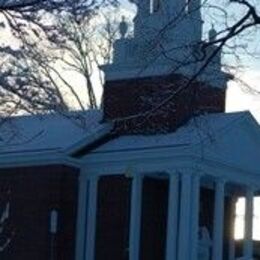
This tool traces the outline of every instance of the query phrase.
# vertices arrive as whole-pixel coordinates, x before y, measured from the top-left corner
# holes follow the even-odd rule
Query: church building
[[[213,26],[206,40],[202,40],[201,0],[131,0],[137,5],[137,13],[134,19],[134,32],[132,36],[128,35],[128,24],[124,16],[119,26],[120,38],[114,42],[113,61],[101,67],[105,76],[103,103],[102,111],[74,112],[70,119],[58,115],[26,116],[12,119],[1,128],[7,130],[14,125],[23,130],[22,136],[11,135],[0,151],[0,183],[2,211],[7,223],[0,222],[6,233],[0,246],[0,258],[11,260],[47,260],[213,260],[258,259],[253,238],[254,197],[260,192],[260,126],[249,112],[225,113],[226,85],[233,77],[221,69],[221,49],[215,42],[217,33]],[[234,238],[235,207],[239,196],[246,199],[246,209],[244,225],[244,239],[238,243]]]

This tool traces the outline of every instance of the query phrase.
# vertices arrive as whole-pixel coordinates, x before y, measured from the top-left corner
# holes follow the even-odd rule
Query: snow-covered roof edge
[[[146,149],[154,147],[184,146],[189,147],[195,147],[203,143],[212,142],[211,130],[215,139],[216,138],[220,137],[232,128],[241,122],[245,120],[255,125],[255,129],[259,128],[258,134],[260,134],[260,131],[259,125],[256,120],[249,111],[241,111],[243,112],[238,112],[215,114],[210,114],[191,119],[189,122],[172,133],[160,135],[154,135],[148,136],[136,135],[120,136],[100,145],[99,147],[94,147],[97,148],[91,152],[94,153],[99,153],[113,151],[123,151],[124,148],[132,150],[135,149]],[[195,135],[185,131],[197,127],[196,134],[200,135],[200,138],[193,138]],[[183,136],[189,136],[192,140],[192,142],[180,142]],[[219,121],[220,119],[221,124],[215,125],[215,120]],[[205,134],[205,129],[208,131]]]
[[[88,135],[78,142],[67,148],[62,151],[63,152],[68,155],[71,155],[75,153],[79,150],[80,150],[84,147],[90,145],[95,142],[102,138],[104,136],[110,133],[113,128],[113,124],[106,123],[101,125],[95,131]]]

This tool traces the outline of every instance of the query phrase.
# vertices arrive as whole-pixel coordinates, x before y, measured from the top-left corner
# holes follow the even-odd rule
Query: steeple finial
[[[209,42],[214,42],[216,40],[217,36],[217,32],[214,27],[214,24],[212,24],[211,27],[211,29],[210,29],[208,34]]]
[[[125,20],[125,16],[122,16],[121,22],[120,22],[119,26],[119,30],[121,38],[126,38],[126,36],[128,29],[128,24]]]

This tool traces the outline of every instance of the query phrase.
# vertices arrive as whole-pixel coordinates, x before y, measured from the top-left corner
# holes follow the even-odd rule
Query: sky
[[[260,93],[254,93],[251,89],[260,91],[260,60],[259,56],[260,52],[260,27],[244,32],[241,36],[233,40],[229,45],[241,46],[241,48],[237,47],[235,51],[228,48],[223,48],[222,63],[240,68],[235,73],[236,77],[242,82],[229,82],[227,96],[226,107],[227,111],[233,111],[250,110],[260,123]],[[227,4],[228,0],[209,0],[209,3],[213,5],[217,2],[221,11],[214,11],[219,9],[214,9],[210,12],[206,11],[203,12],[203,18],[205,22],[204,27],[204,33],[206,34],[209,27],[213,24],[218,32],[225,27],[227,22],[228,25],[232,24],[245,14],[246,9],[242,8],[237,4]],[[259,5],[259,1],[255,0],[248,0],[253,4],[260,10]],[[228,20],[224,19],[222,14],[223,8],[230,18]]]

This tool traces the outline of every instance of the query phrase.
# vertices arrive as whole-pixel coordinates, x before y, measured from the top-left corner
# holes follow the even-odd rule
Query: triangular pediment
[[[146,135],[139,135],[119,136],[110,140],[85,154],[82,158],[87,163],[92,163],[101,162],[105,165],[112,161],[121,166],[128,163],[127,161],[136,162],[146,160],[149,164],[159,160],[160,165],[163,160],[166,164],[178,158],[185,158],[186,162],[196,162],[204,164],[207,160],[211,162],[215,165],[220,164],[230,167],[234,170],[236,169],[252,173],[258,174],[260,167],[260,126],[249,112],[240,112],[238,113],[221,113],[202,116],[193,119],[183,127],[172,133],[144,136]]]
[[[257,173],[260,169],[260,126],[249,112],[245,112],[239,119],[232,122],[224,128],[219,130],[219,132],[212,135],[212,139],[209,138],[207,142],[203,144],[201,148],[197,148],[201,150],[201,155],[208,159],[210,159],[232,167],[236,167],[244,170]]]

